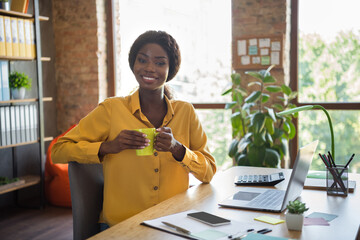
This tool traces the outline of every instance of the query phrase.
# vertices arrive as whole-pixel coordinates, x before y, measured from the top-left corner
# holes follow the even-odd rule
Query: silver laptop
[[[288,201],[292,201],[299,197],[303,189],[305,180],[316,149],[319,141],[317,140],[299,149],[294,166],[286,191],[282,190],[250,187],[242,187],[240,191],[236,193],[219,204],[220,206],[225,207],[246,209],[275,212],[282,212],[286,207]]]

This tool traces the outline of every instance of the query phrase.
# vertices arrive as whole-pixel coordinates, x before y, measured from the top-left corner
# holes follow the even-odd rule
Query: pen
[[[191,235],[190,234],[192,233],[188,230],[183,228],[167,222],[162,221],[162,223],[169,227],[173,228],[177,231],[183,233]]]
[[[332,162],[334,167],[337,167],[330,152],[329,150],[328,152],[329,160]]]
[[[271,229],[267,228],[263,229],[260,230],[256,232],[260,234],[265,234],[272,231]]]

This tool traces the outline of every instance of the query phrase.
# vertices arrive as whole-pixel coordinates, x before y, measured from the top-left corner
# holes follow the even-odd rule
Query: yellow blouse
[[[207,138],[193,107],[190,103],[177,100],[170,100],[166,98],[168,109],[162,125],[170,127],[174,137],[187,149],[184,158],[181,162],[176,161],[170,152],[155,152],[150,156],[137,156],[134,149],[124,150],[116,154],[108,154],[103,158],[104,188],[104,197],[102,219],[111,226],[179,193],[187,190],[189,183],[189,171],[202,182],[209,183],[216,171],[215,161],[207,146]],[[52,148],[51,156],[54,163],[66,163],[72,161],[83,163],[100,163],[98,156],[99,148],[102,142],[112,140],[124,129],[134,129],[154,127],[141,111],[138,90],[134,94],[124,97],[116,97],[107,99],[81,120],[78,125],[58,140]]]

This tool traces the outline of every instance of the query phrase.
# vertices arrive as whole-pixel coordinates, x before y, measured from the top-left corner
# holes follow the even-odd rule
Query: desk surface
[[[90,239],[165,239],[184,239],[177,236],[144,226],[139,224],[144,221],[183,211],[194,209],[202,210],[235,220],[260,223],[252,219],[258,216],[267,215],[282,219],[286,219],[284,213],[269,213],[265,212],[224,208],[218,206],[219,202],[237,192],[241,187],[235,186],[233,182],[236,175],[262,173],[260,174],[272,173],[280,171],[279,169],[246,167],[234,167],[226,171],[217,173],[210,184],[200,184],[189,188],[186,192],[179,194],[124,221],[114,226],[109,229],[94,236]],[[353,193],[349,193],[348,197],[344,197],[328,196],[326,191],[304,189],[301,195],[301,200],[306,202],[307,207],[311,208],[304,215],[314,212],[321,212],[335,214],[339,216],[331,221],[329,226],[304,226],[301,232],[288,230],[285,223],[276,225],[266,224],[266,227],[273,229],[268,235],[300,239],[355,239],[360,221],[360,196],[359,189],[355,189]],[[286,180],[274,186],[279,189],[286,189],[291,170],[287,169],[280,169],[285,173]],[[358,187],[360,182],[360,174],[350,175],[350,180],[356,180]]]

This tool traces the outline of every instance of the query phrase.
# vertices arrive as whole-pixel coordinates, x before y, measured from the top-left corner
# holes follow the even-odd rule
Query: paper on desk
[[[323,213],[319,212],[314,212],[309,215],[305,217],[310,218],[323,218],[327,221],[329,222],[336,218],[338,216],[334,214]]]
[[[228,239],[228,236],[231,235],[236,236],[246,234],[248,229],[254,229],[255,231],[263,228],[265,226],[261,223],[247,222],[242,222],[231,220],[230,224],[219,226],[213,227],[187,217],[187,213],[197,212],[197,210],[190,210],[150,220],[145,221],[141,224],[143,225],[167,231],[167,232],[196,239],[214,240],[221,239]],[[167,226],[162,223],[162,221],[168,222],[175,225],[188,230],[191,232],[191,235],[183,234],[185,233],[178,232],[172,228]]]

